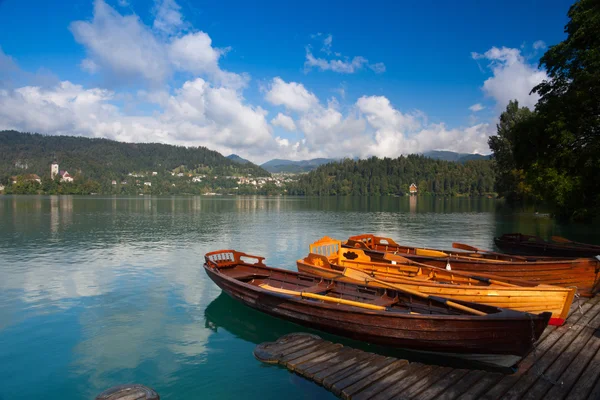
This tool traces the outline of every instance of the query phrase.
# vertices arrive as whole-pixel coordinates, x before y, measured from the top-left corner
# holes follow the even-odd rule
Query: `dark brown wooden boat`
[[[541,256],[564,257],[594,257],[600,255],[600,246],[564,240],[560,242],[551,241],[546,241],[539,237],[530,235],[525,235],[518,233],[511,233],[494,238],[495,245],[505,253]]]
[[[591,297],[600,290],[600,261],[594,258],[564,259],[566,258],[529,257],[521,258],[509,255],[478,253],[429,249],[423,249],[400,245],[390,238],[366,234],[351,237],[342,245],[346,247],[363,249],[367,255],[378,261],[390,262],[383,259],[386,253],[398,254],[411,260],[442,268],[448,268],[452,270],[491,274],[503,277],[527,280],[533,282],[568,287],[576,287],[580,296]]]
[[[264,258],[250,255],[232,250],[221,250],[206,254],[204,267],[207,274],[224,292],[248,306],[271,315],[309,327],[346,337],[378,344],[427,352],[442,353],[447,356],[455,356],[502,366],[512,366],[530,350],[548,324],[551,313],[531,314],[463,301],[455,302],[487,314],[482,316],[473,315],[452,307],[442,298],[431,298],[426,300],[402,291],[341,282],[281,269],[268,267],[263,262]]]

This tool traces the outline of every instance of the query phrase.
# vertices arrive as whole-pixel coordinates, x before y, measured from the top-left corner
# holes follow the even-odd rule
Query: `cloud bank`
[[[89,87],[67,80],[41,80],[19,69],[18,61],[0,51],[0,128],[43,133],[101,137],[130,142],[157,142],[194,146],[202,145],[225,154],[235,153],[259,163],[274,158],[302,159],[320,157],[396,157],[400,155],[435,150],[488,153],[487,138],[495,132],[495,120],[453,128],[443,123],[429,123],[426,113],[416,110],[399,110],[387,97],[365,94],[353,99],[343,96],[321,99],[303,83],[277,76],[259,84],[264,90],[250,102],[245,95],[252,82],[249,74],[224,70],[219,63],[231,49],[215,47],[208,33],[195,29],[183,16],[181,7],[173,0],[157,1],[152,9],[153,20],[146,25],[137,15],[117,10],[101,0],[96,0],[90,20],[74,21],[69,27],[75,40],[83,46],[87,56],[78,64],[84,71],[102,78],[103,85]],[[470,55],[491,75],[482,83],[482,93],[499,113],[512,98],[529,107],[534,106],[538,96],[529,94],[532,87],[548,76],[526,60],[518,49],[493,47],[487,51]],[[308,67],[351,74],[367,67],[377,72],[386,71],[383,63],[371,64],[361,55],[348,59],[333,51],[333,37],[329,35],[314,35],[320,42],[322,57],[315,57],[307,50]],[[477,103],[468,108],[474,113],[483,110],[487,106]],[[29,79],[29,83],[17,85],[11,76]]]

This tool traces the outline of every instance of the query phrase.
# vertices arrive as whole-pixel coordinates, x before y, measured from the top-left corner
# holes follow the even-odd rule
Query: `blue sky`
[[[149,141],[188,145],[203,145],[226,154],[234,152],[258,162],[274,157],[287,158],[393,156],[436,149],[488,153],[487,137],[494,133],[496,119],[510,98],[533,108],[536,98],[528,93],[546,75],[536,67],[546,47],[561,42],[571,1],[444,2],[440,1],[403,2],[379,1],[225,2],[113,0],[60,2],[0,0],[0,129],[14,129],[52,134],[69,134],[141,142]]]

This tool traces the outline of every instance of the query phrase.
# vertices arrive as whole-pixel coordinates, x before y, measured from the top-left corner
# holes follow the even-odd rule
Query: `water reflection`
[[[327,394],[321,388],[309,386],[278,368],[263,368],[252,358],[253,345],[295,331],[307,329],[258,313],[226,297],[206,276],[202,268],[204,253],[221,248],[232,248],[267,257],[268,265],[295,269],[295,261],[305,255],[311,242],[326,235],[342,239],[354,234],[371,233],[389,236],[408,244],[432,247],[451,247],[453,240],[491,249],[494,235],[516,231],[547,236],[555,234],[598,244],[600,232],[586,225],[563,226],[533,213],[510,213],[490,199],[443,199],[423,197],[333,198],[239,197],[150,197],[0,196],[0,398],[86,399],[110,385],[137,380],[155,387],[166,398],[196,398],[206,395],[227,398],[277,390],[293,400],[309,393],[316,398]],[[231,372],[242,378],[234,389],[230,384]],[[347,341],[351,345],[374,350],[373,346]]]

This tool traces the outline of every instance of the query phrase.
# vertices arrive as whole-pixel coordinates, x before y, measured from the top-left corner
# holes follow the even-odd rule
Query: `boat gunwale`
[[[393,318],[451,321],[453,320],[462,321],[484,320],[488,321],[519,320],[525,319],[530,320],[543,320],[546,313],[533,314],[518,311],[459,300],[454,300],[458,303],[475,308],[494,309],[498,311],[482,316],[478,316],[470,314],[413,314],[383,310],[382,311],[362,309],[354,306],[346,306],[338,304],[313,301],[295,297],[278,295],[273,292],[256,285],[239,280],[220,271],[220,267],[213,261],[205,258],[204,268],[209,270],[235,285],[240,285],[249,290],[272,297],[278,297],[292,302],[330,310]],[[253,268],[260,268],[294,276],[302,276],[323,281],[329,281],[346,286],[369,289],[374,290],[372,286],[343,282],[338,282],[334,280],[274,267],[270,267],[263,264],[251,264],[243,262],[235,264]],[[393,289],[381,288],[376,288],[391,297],[388,291],[401,292]],[[233,250],[225,250],[229,252],[240,253]],[[207,256],[220,252],[207,253]]]

